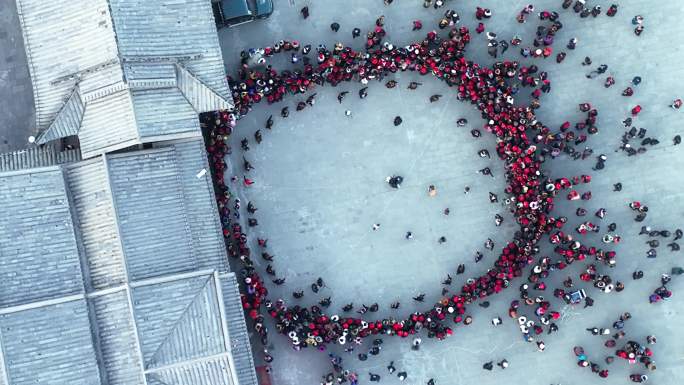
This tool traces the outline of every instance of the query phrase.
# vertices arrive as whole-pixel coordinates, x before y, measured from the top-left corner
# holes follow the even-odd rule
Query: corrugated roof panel
[[[146,363],[146,369],[154,368],[203,357],[219,354],[225,352],[225,345],[223,340],[217,294],[213,279],[210,279],[207,283],[195,296],[154,354]]]
[[[97,323],[98,341],[108,385],[144,385],[144,380],[142,372],[142,364],[137,353],[138,348],[135,328],[129,307],[127,293],[124,289],[118,292],[96,297],[91,299]]]
[[[103,152],[110,146],[132,141],[137,141],[138,136],[130,94],[129,90],[124,90],[87,103],[79,135],[81,150],[84,158],[88,158]]]
[[[162,57],[186,55],[191,56],[200,54],[201,58],[184,63],[195,75],[213,89],[226,97],[230,96],[211,5],[208,0],[162,0],[152,1],[130,0],[110,0],[111,8],[120,52],[123,57]]]
[[[123,255],[109,189],[105,166],[102,158],[98,157],[91,161],[81,162],[66,168],[65,173],[76,215],[78,228],[87,262],[91,284],[94,289],[101,289],[125,282],[126,278]]]
[[[132,91],[132,95],[135,115],[139,132],[141,138],[189,132],[194,132],[200,135],[199,119],[197,113],[183,96],[179,89],[175,88],[168,88],[145,90],[136,90]]]
[[[115,202],[117,216],[129,274],[129,279],[134,280],[197,269],[197,264],[193,256],[192,245],[179,172],[173,147],[168,149],[121,154],[108,157],[111,186]]]
[[[51,166],[55,165],[75,162],[81,160],[81,154],[79,149],[75,149],[60,151],[57,150],[54,144],[47,144],[42,146],[33,147],[12,152],[0,154],[0,172],[15,171],[25,169]]]
[[[87,307],[84,299],[7,314],[0,315],[0,326],[2,330],[2,343],[10,384],[15,385],[91,385],[100,384],[100,380],[95,351],[92,344],[91,331]]]
[[[222,289],[226,321],[228,329],[230,341],[231,351],[239,385],[258,385],[258,381],[256,375],[253,357],[242,306],[237,280],[234,273],[220,275],[220,280]]]
[[[231,97],[226,98],[210,88],[191,73],[184,66],[177,65],[177,81],[178,87],[197,113],[207,112],[221,110],[232,109],[234,105]]]
[[[232,100],[232,94],[229,89],[224,64],[219,47],[218,38],[218,34],[212,31],[211,35],[207,35],[207,42],[216,39],[215,43],[217,48],[216,54],[206,55],[200,60],[192,60],[181,63],[185,67],[204,83],[213,90],[222,95],[228,100]],[[210,27],[214,27],[213,22]]]
[[[108,62],[104,62],[100,68],[96,71],[84,73],[78,85],[83,100],[86,101],[94,99],[89,94],[95,93],[99,90],[105,89],[117,85],[125,86],[125,83],[121,64],[118,57]]]
[[[39,144],[58,139],[76,135],[79,130],[84,110],[84,106],[77,88],[75,88],[60,110],[55,119],[46,130],[35,140]]]
[[[192,238],[193,249],[200,269],[216,269],[223,272],[229,269],[226,257],[227,254],[223,237],[221,225],[217,207],[203,139],[199,138],[190,140],[175,142],[177,162],[180,169],[185,199],[185,205]],[[208,171],[198,179],[197,175],[204,169]]]
[[[183,385],[237,385],[232,382],[229,366],[229,361],[227,357],[223,356],[197,362],[184,366],[170,368],[147,374],[149,384],[155,384],[170,385],[174,384]]]
[[[30,74],[33,82],[37,125],[41,131],[49,126],[76,83],[76,78],[53,84],[56,79],[89,69],[109,60],[116,59],[118,52],[114,36],[107,0],[79,0],[63,2],[48,2],[41,0],[17,0],[17,6],[22,27]],[[121,77],[120,70],[117,76]]]
[[[140,340],[143,357],[146,368],[167,339],[168,339],[177,323],[181,320],[194,300],[204,289],[211,276],[208,275],[163,283],[132,288],[132,297],[134,312]]]
[[[39,300],[55,298],[83,291],[80,263],[63,175],[59,168],[46,168],[17,173],[0,174],[0,202],[2,202],[2,215],[0,215],[0,308]]]
[[[175,69],[175,65],[172,63],[153,63],[125,62],[123,66],[127,81],[143,79],[149,80],[150,79],[171,79],[175,80],[176,76]]]

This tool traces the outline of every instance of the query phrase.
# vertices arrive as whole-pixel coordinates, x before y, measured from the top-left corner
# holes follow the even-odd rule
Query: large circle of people
[[[356,51],[338,42],[331,51],[322,45],[314,50],[295,41],[281,41],[260,51],[261,62],[272,55],[300,52],[307,57],[302,69],[278,72],[271,67],[249,67],[246,53],[238,79],[230,81],[236,109],[203,116],[209,131],[207,148],[216,188],[217,201],[230,256],[242,261],[240,276],[243,285],[242,304],[264,344],[268,342],[268,330],[265,324],[265,312],[274,320],[277,332],[287,336],[295,350],[310,347],[322,348],[327,344],[360,344],[365,337],[385,335],[403,337],[414,336],[423,328],[430,338],[444,339],[453,333],[453,325],[471,323],[466,307],[502,291],[523,274],[525,267],[534,264],[524,284],[519,287],[521,300],[512,302],[508,314],[519,321],[521,331],[528,342],[543,333],[545,326],[551,332],[557,330],[555,322],[561,316],[544,297],[530,295],[529,290],[545,290],[545,280],[553,270],[562,270],[574,262],[593,258],[596,262],[612,267],[616,262],[615,252],[583,244],[562,230],[568,218],[553,215],[555,199],[566,189],[568,200],[591,199],[591,192],[579,193],[575,188],[592,180],[588,175],[550,179],[541,168],[546,157],[559,155],[570,124],[565,121],[558,134],[537,119],[535,111],[540,105],[540,94],[550,92],[551,82],[535,65],[524,66],[516,61],[499,61],[490,67],[482,66],[467,59],[465,50],[472,37],[468,28],[453,26],[444,37],[435,31],[428,32],[423,40],[399,48],[383,40],[386,34],[381,17],[366,37],[365,51]],[[229,153],[228,138],[236,127],[239,118],[249,113],[255,104],[264,100],[269,104],[282,101],[286,95],[304,94],[326,84],[336,86],[343,82],[357,81],[365,85],[374,80],[380,81],[398,71],[411,71],[423,75],[432,75],[454,89],[458,100],[472,105],[480,111],[484,124],[482,128],[496,137],[496,154],[505,165],[507,202],[519,227],[489,270],[480,277],[468,279],[457,294],[448,294],[427,310],[414,312],[404,319],[391,318],[367,320],[357,316],[326,314],[322,306],[288,306],[283,299],[271,300],[263,279],[254,267],[247,234],[231,212],[240,208],[231,193],[229,181],[236,181],[224,158]],[[554,35],[562,28],[557,12],[540,12],[540,20],[551,24],[537,28],[537,39],[544,48],[535,58],[545,58],[551,55]],[[616,287],[609,276],[598,273],[592,263],[580,277],[584,281],[592,281],[599,290],[608,291]],[[584,102],[579,111],[586,113],[586,119],[574,127],[595,135],[598,111]],[[569,303],[586,300],[585,308],[593,302],[584,292],[555,289],[553,295]],[[555,246],[556,260],[546,257],[535,260],[539,241],[546,235]],[[512,82],[531,89],[532,101],[527,105],[516,105],[516,94],[521,90]],[[268,261],[272,260],[266,239],[257,239],[260,256]],[[538,320],[534,321],[519,313],[520,304],[530,306]],[[297,111],[313,104],[314,95],[298,105]],[[255,182],[245,175],[241,181],[247,187]],[[270,116],[264,127],[270,130],[274,123]],[[577,232],[593,230],[589,222]],[[526,8],[519,18],[524,19],[531,11]],[[362,99],[367,94],[364,87],[358,94]],[[285,118],[289,113],[286,106],[280,114]],[[609,244],[618,242],[620,237],[611,237]],[[422,28],[422,24],[414,22],[414,30]],[[260,129],[255,135],[257,142],[261,141]],[[415,89],[419,83],[412,82],[408,89]],[[394,87],[397,83],[391,80],[385,85]],[[277,285],[285,282],[283,278],[274,280]],[[395,184],[399,175],[388,179]],[[396,117],[395,125],[401,124],[401,117]],[[473,136],[479,136],[479,130],[473,129]],[[345,92],[337,96],[341,103]],[[245,159],[246,172],[251,167]],[[479,24],[477,33],[485,31]],[[465,126],[462,118],[457,125]],[[360,34],[355,28],[354,38]],[[543,351],[543,340],[538,343]]]

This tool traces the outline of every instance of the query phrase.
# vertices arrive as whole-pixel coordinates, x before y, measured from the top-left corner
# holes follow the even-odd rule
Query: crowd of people
[[[622,291],[624,284],[599,271],[596,265],[615,266],[616,252],[584,243],[563,228],[569,218],[554,215],[555,200],[562,194],[569,200],[590,200],[592,191],[579,192],[578,188],[592,181],[589,175],[551,179],[542,169],[543,162],[564,153],[575,159],[585,159],[593,153],[587,146],[581,151],[575,147],[587,141],[587,134],[595,134],[598,111],[586,102],[578,107],[587,117],[573,126],[567,121],[556,131],[538,120],[535,111],[541,106],[540,96],[552,89],[547,74],[535,65],[525,66],[516,61],[504,60],[486,68],[468,60],[465,53],[472,34],[466,26],[458,26],[458,13],[449,10],[439,27],[449,31],[444,35],[432,30],[420,41],[399,48],[385,41],[384,18],[379,18],[366,37],[365,51],[357,51],[338,42],[331,50],[322,44],[316,48],[293,41],[281,41],[262,49],[243,53],[243,64],[236,79],[229,79],[236,109],[204,116],[203,124],[209,131],[207,147],[216,188],[218,205],[229,255],[242,263],[240,274],[243,286],[242,303],[265,347],[268,343],[267,315],[273,319],[277,333],[286,335],[295,350],[314,347],[324,351],[327,345],[358,346],[367,338],[375,339],[371,353],[381,351],[379,336],[412,337],[416,347],[420,345],[419,334],[423,328],[429,338],[444,339],[454,333],[453,325],[472,323],[467,307],[478,301],[488,304],[488,298],[511,286],[512,281],[523,276],[526,266],[534,265],[520,291],[520,299],[510,304],[509,316],[517,320],[525,341],[534,341],[541,352],[546,347],[540,336],[557,331],[560,314],[540,293],[547,289],[545,281],[553,271],[561,271],[574,262],[593,260],[579,276],[580,281],[589,282],[601,292]],[[365,98],[367,84],[373,80],[382,81],[394,72],[410,71],[427,76],[432,75],[453,89],[458,100],[477,108],[485,122],[483,128],[497,138],[495,155],[505,164],[506,203],[515,217],[518,229],[486,274],[468,279],[456,293],[444,290],[439,301],[427,309],[413,312],[405,319],[390,318],[371,320],[351,314],[352,306],[345,306],[342,314],[326,314],[330,297],[313,306],[288,305],[284,299],[271,300],[263,278],[252,261],[256,254],[267,262],[273,262],[266,239],[257,239],[258,251],[253,251],[240,214],[240,201],[234,194],[231,183],[241,183],[247,188],[256,182],[247,176],[252,167],[246,158],[243,164],[245,174],[240,181],[224,160],[230,152],[229,138],[241,117],[249,113],[255,104],[264,100],[269,103],[281,102],[286,96],[311,93],[316,87],[354,81],[361,83],[360,98]],[[546,57],[551,54],[555,33],[562,28],[557,12],[541,11],[532,56]],[[248,64],[255,54],[263,65],[269,57],[281,53],[303,61],[303,68],[278,72],[270,66],[251,68]],[[569,277],[552,294],[567,303],[585,302],[585,307],[592,306],[594,300],[583,291],[573,290],[573,280]],[[343,370],[341,357],[330,355],[334,371],[323,379],[326,384],[358,381],[357,374]],[[650,352],[631,340],[615,354],[623,359],[622,353],[640,360]],[[556,258],[544,257],[535,262],[540,240],[546,238],[555,246]],[[623,149],[632,155],[628,141],[636,137],[650,140],[643,146],[657,144],[657,140],[645,137],[646,132],[630,130],[623,137]],[[602,239],[606,246],[620,242],[614,222]],[[530,88],[532,100],[528,105],[515,104],[521,86]],[[574,229],[580,235],[599,231],[599,226],[587,221]],[[656,302],[671,295],[663,283],[650,298]],[[316,93],[297,104],[297,111],[314,106]],[[277,278],[271,263],[266,269],[275,285],[285,284],[285,278]],[[393,175],[385,181],[393,188],[400,188],[403,176]],[[525,22],[535,8],[529,4],[518,16],[518,22]],[[631,207],[638,212],[636,220],[645,218],[647,211],[636,201]],[[476,18],[483,20],[491,17],[491,11],[477,7]],[[582,348],[576,354],[582,366],[595,366],[586,360]],[[582,16],[588,11],[580,0],[573,7]],[[489,47],[504,47],[493,34]],[[601,154],[594,169],[603,168],[606,157]],[[249,201],[248,212],[253,217],[258,209]],[[270,130],[275,122],[270,116],[263,128]],[[595,17],[602,12],[597,6],[587,12]],[[606,216],[606,210],[601,208],[595,215],[600,220]],[[323,285],[320,279],[311,286],[315,293]],[[261,144],[263,132],[255,132],[255,141]],[[257,226],[257,219],[249,217],[247,226]],[[597,369],[598,376],[607,377],[607,369]],[[370,381],[379,381],[381,375],[370,373]],[[618,10],[614,4],[607,12],[612,17]],[[413,21],[414,31],[422,28],[421,21]],[[281,118],[287,118],[289,111],[286,106],[281,112]],[[305,6],[301,16],[308,19],[310,11]],[[249,142],[244,138],[241,149],[249,150]],[[631,115],[636,116],[642,108],[635,105]],[[390,79],[385,86],[392,88],[397,82]],[[503,369],[509,365],[504,359],[498,365]],[[408,88],[414,89],[422,83],[412,82]],[[294,298],[301,298],[304,292],[293,292]],[[331,28],[336,33],[340,25],[334,22]],[[484,32],[484,24],[479,24],[476,32]],[[490,371],[494,365],[489,361],[484,367]],[[401,125],[401,117],[395,117],[394,124]],[[347,94],[343,92],[338,95],[339,103]],[[491,322],[498,326],[502,319],[496,318]],[[352,38],[361,35],[355,27]],[[437,194],[432,185],[427,194]],[[266,362],[273,357],[265,350]],[[577,216],[587,215],[578,209]],[[363,315],[372,308],[364,307]],[[490,157],[489,151],[479,155]]]
[[[615,350],[615,354],[604,356],[604,362],[607,366],[614,363],[616,357],[626,360],[631,365],[638,362],[643,364],[646,370],[652,372],[656,370],[656,365],[653,359],[653,351],[647,346],[641,344],[633,340],[628,340]],[[613,323],[612,328],[599,328],[595,327],[586,329],[593,335],[607,337],[603,344],[607,349],[612,349],[617,347],[619,341],[625,339],[627,336],[625,329],[626,322],[632,317],[629,312],[625,312]],[[583,347],[577,346],[572,349],[577,359],[578,366],[590,368],[592,372],[597,374],[600,378],[607,378],[609,375],[609,370],[601,367],[599,363],[590,360]],[[629,376],[630,380],[634,382],[643,382],[648,380],[648,375],[640,373],[634,373]],[[654,335],[648,335],[645,339],[647,345],[651,345],[655,344],[657,340]]]
[[[307,309],[297,306],[289,308],[282,301],[270,302],[256,296],[245,296],[245,307],[255,311],[262,302],[273,317],[280,332],[289,336],[294,346],[299,348],[327,343],[342,343],[374,334],[388,334],[406,337],[425,327],[429,336],[441,339],[452,333],[452,328],[446,324],[447,319],[458,324],[463,320],[467,304],[503,290],[513,278],[522,274],[551,219],[549,215],[556,192],[542,187],[552,182],[542,174],[536,143],[528,138],[528,133],[541,132],[545,127],[536,120],[533,107],[514,106],[513,91],[505,79],[519,78],[525,86],[536,87],[541,81],[535,68],[524,67],[514,62],[500,62],[492,68],[484,68],[466,60],[462,51],[471,39],[467,27],[453,28],[446,39],[431,31],[422,42],[399,48],[372,39],[385,36],[378,22],[367,45],[368,53],[361,53],[337,44],[332,51],[318,46],[316,60],[319,65],[305,64],[304,71],[246,70],[241,74],[243,81],[233,83],[236,110],[241,114],[246,114],[253,104],[264,98],[272,102],[281,100],[286,93],[303,93],[325,83],[335,85],[344,80],[358,79],[363,83],[384,77],[393,72],[410,70],[425,74],[430,73],[456,88],[458,99],[475,105],[489,123],[484,127],[498,137],[497,154],[507,165],[508,172],[506,192],[512,195],[512,206],[521,226],[520,234],[506,246],[494,267],[485,275],[464,285],[460,294],[445,298],[428,311],[415,313],[406,320],[387,319],[370,322],[357,318],[325,315],[317,305]],[[232,250],[248,261],[246,236],[235,222],[225,230],[239,242]],[[259,279],[247,274],[255,294],[263,285]],[[217,153],[216,160],[223,158],[220,143],[215,141],[210,152]],[[227,113],[223,126],[232,128],[235,124],[235,116]],[[284,42],[285,51],[297,48],[298,44]],[[219,205],[225,212],[231,205],[221,199]],[[276,54],[275,50],[265,49],[265,55]],[[295,316],[299,322],[290,321]],[[224,165],[217,168],[225,171]]]

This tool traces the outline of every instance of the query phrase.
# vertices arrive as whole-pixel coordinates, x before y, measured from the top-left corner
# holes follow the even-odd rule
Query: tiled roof
[[[55,119],[61,107],[70,95],[78,80],[78,73],[96,68],[104,62],[118,61],[118,50],[107,0],[46,1],[42,0],[17,0],[17,7],[23,34],[31,78],[33,83],[37,125],[39,129],[46,129]],[[123,72],[118,65],[118,70],[109,76],[111,84],[123,80]]]
[[[16,305],[27,302],[43,300],[79,293],[83,291],[77,243],[74,234],[74,229],[62,173],[59,167],[43,168],[0,174],[0,247],[0,308]]]
[[[91,160],[80,162],[65,168],[66,181],[70,192],[73,210],[77,213],[77,228],[81,239],[83,251],[87,258],[86,268],[88,273],[90,286],[94,289],[102,289],[126,282],[126,271],[124,257],[110,189],[108,176],[105,163],[102,158],[96,158]]]
[[[0,172],[15,171],[26,169],[44,167],[75,162],[81,160],[81,154],[78,149],[74,149],[59,151],[54,144],[45,144],[47,145],[33,147],[26,149],[18,150],[13,152],[0,154]]]
[[[132,156],[128,154],[107,156],[111,185],[121,237],[131,279],[142,279],[165,274],[194,270],[197,266],[193,253],[184,195],[179,177],[177,161],[174,148],[169,147],[136,153]]]
[[[43,142],[51,141],[57,139],[77,135],[84,113],[84,104],[79,92],[79,88],[75,88],[60,109],[55,118],[47,129],[45,134],[42,138]]]
[[[43,131],[36,141],[40,143],[78,134],[85,159],[136,144],[169,138],[200,136],[197,113],[232,108],[232,99],[228,86],[211,7],[210,0],[75,0],[65,4],[52,2],[48,4],[38,0],[17,0],[34,90],[38,128]]]
[[[225,355],[220,356],[211,357],[201,362],[175,366],[147,373],[148,385],[192,384],[193,385],[241,385],[241,383],[233,381],[230,372],[230,359]]]
[[[92,344],[91,329],[86,302],[82,299],[0,315],[1,340],[7,377],[10,385],[91,385],[100,383],[96,354]]]
[[[89,158],[102,153],[105,149],[111,151],[131,146],[139,143],[139,138],[135,123],[135,116],[129,90],[123,89],[105,95],[91,101],[86,104],[84,115],[78,130],[78,136],[83,158]]]
[[[253,356],[245,322],[243,309],[238,288],[237,280],[234,274],[227,274],[220,277],[222,289],[226,320],[230,342],[230,347],[234,364],[234,369],[240,385],[259,385],[254,368]]]
[[[137,60],[143,65],[161,58],[176,57],[181,62],[206,85],[230,101],[230,94],[227,83],[223,61],[210,0],[109,0],[120,54],[124,61]]]
[[[113,293],[95,297],[90,300],[97,326],[97,334],[103,365],[103,371],[109,385],[144,385],[143,368],[139,353],[139,344],[133,319],[128,290],[120,290]]]
[[[198,114],[188,102],[181,92],[176,88],[164,88],[162,89],[149,89],[132,91],[132,97],[135,108],[135,118],[137,123],[139,134],[141,138],[184,133],[200,133]]]
[[[216,296],[216,289],[213,283],[213,275],[205,275],[163,284],[156,284],[135,288],[131,291],[141,344],[145,369],[157,368],[179,362],[191,360],[204,356],[222,353],[225,349],[220,325],[218,303]],[[160,302],[164,303],[164,312],[160,313],[158,307]]]
[[[248,337],[234,275],[228,272],[226,252],[215,206],[211,175],[199,172],[208,166],[202,140],[195,139],[148,150],[101,156],[74,164],[0,174],[0,211],[7,214],[0,217],[0,385],[78,384],[137,385],[153,384],[174,385],[253,385],[247,379],[255,378]]]
[[[228,270],[227,260],[223,257],[225,250],[225,246],[222,233],[222,226],[218,215],[214,214],[218,212],[215,197],[206,193],[207,190],[213,191],[213,184],[209,172],[199,177],[201,171],[209,168],[203,141],[198,140],[175,141],[174,146],[185,199],[184,205],[186,209],[195,258],[200,269],[206,269],[218,266],[220,271]]]

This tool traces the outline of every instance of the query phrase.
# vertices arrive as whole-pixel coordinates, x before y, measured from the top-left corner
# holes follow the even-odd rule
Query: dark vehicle
[[[258,19],[264,19],[269,17],[273,11],[273,0],[212,0],[212,6],[215,19],[218,28],[227,27],[231,27],[246,23]]]

